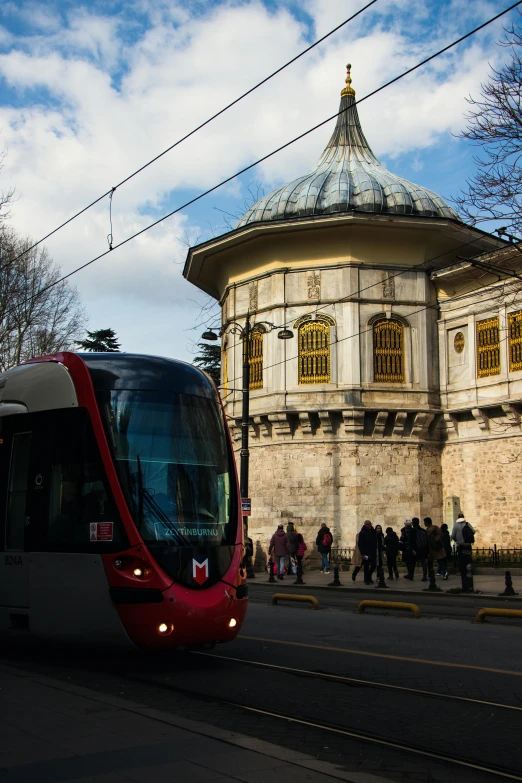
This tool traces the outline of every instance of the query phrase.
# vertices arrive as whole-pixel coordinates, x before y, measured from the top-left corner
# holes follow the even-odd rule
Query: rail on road
[[[277,604],[279,600],[292,601],[304,602],[308,602],[312,605],[313,609],[318,610],[320,607],[318,600],[312,596],[305,595],[285,594],[277,593],[272,596],[271,602],[273,605]]]
[[[415,619],[420,619],[422,615],[418,606],[414,603],[400,602],[394,602],[371,600],[363,600],[358,606],[356,611],[360,614],[364,612],[366,608],[394,609],[401,610],[411,611]]]
[[[522,619],[522,610],[511,609],[491,608],[483,608],[477,613],[475,621],[477,623],[484,623],[486,616],[496,616]]]

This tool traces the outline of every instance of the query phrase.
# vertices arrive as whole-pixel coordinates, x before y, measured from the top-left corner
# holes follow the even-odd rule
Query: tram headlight
[[[119,570],[122,569],[123,565],[123,561],[120,559],[116,559],[114,562],[114,567]]]
[[[140,578],[142,577],[144,573],[142,568],[138,567],[136,567],[135,569],[134,567],[133,573],[135,577]]]
[[[174,631],[174,624],[170,623],[163,622],[157,625],[157,632],[162,636],[167,636]]]
[[[231,618],[229,621],[228,626],[230,628],[235,628],[237,624],[237,620],[235,618]]]

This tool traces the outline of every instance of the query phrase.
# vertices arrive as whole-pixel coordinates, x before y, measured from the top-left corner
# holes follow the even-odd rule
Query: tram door
[[[31,455],[32,432],[25,415],[21,414],[2,420],[0,463],[1,474],[6,480],[2,505],[4,510],[3,529],[3,551],[0,562],[0,606],[9,613],[6,618],[9,625],[19,624],[24,615],[18,616],[16,612],[10,614],[9,609],[27,609],[29,605],[29,558],[25,550],[25,546],[30,508],[28,486]]]

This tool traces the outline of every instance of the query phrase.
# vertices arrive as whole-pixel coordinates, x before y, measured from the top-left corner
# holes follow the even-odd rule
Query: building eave
[[[347,213],[311,216],[266,222],[250,223],[199,244],[189,249],[183,271],[183,276],[201,290],[216,299],[220,299],[220,293],[214,285],[201,279],[201,273],[205,264],[214,256],[263,237],[269,237],[275,241],[277,237],[286,234],[311,230],[327,230],[334,227],[352,227],[359,226],[392,227],[416,230],[434,231],[461,237],[463,241],[459,249],[464,255],[490,252],[506,245],[505,241],[476,228],[450,218],[444,218],[354,211]]]

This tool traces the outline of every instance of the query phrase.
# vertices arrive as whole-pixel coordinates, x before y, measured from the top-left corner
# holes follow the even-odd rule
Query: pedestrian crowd
[[[425,517],[421,526],[419,518],[406,519],[399,536],[391,527],[387,527],[385,532],[380,524],[375,525],[367,519],[356,537],[351,563],[353,568],[352,577],[354,583],[362,567],[365,585],[373,584],[372,577],[376,569],[384,577],[384,566],[387,566],[389,580],[399,579],[398,563],[399,557],[406,566],[405,579],[413,580],[417,564],[422,568],[421,581],[428,581],[431,572],[437,566],[437,576],[447,580],[449,576],[448,561],[452,554],[452,541],[456,544],[460,572],[464,572],[471,560],[471,546],[474,541],[475,531],[460,512],[450,534],[448,524],[435,525],[430,517]],[[274,572],[281,581],[285,574],[295,574],[301,568],[307,545],[293,523],[288,523],[285,533],[284,524],[280,524],[270,540],[269,555],[275,558]],[[322,523],[316,537],[315,543],[321,558],[321,573],[330,574],[330,556],[333,543],[332,532],[326,523]]]

